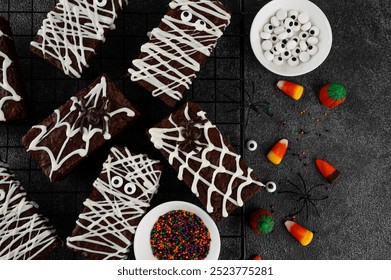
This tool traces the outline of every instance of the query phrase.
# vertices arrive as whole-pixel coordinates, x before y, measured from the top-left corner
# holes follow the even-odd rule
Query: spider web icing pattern
[[[9,93],[9,95],[2,97],[0,97],[0,121],[6,121],[6,117],[3,110],[2,109],[4,105],[7,101],[12,100],[16,102],[21,101],[21,96],[17,94],[15,90],[10,84],[8,80],[8,74],[7,76],[8,71],[13,63],[13,62],[10,58],[4,51],[0,49],[0,73],[1,71],[0,78],[0,87],[2,88]],[[0,30],[0,40],[4,40],[6,39],[2,37],[6,37],[11,40],[13,40],[5,34]]]
[[[10,173],[6,164],[0,162],[0,253],[0,259],[33,259],[46,250],[55,242],[57,241],[57,237],[53,228],[47,225],[48,220],[41,215],[37,213],[38,206],[33,202],[26,200],[26,194],[18,181],[16,181],[12,173]]]
[[[172,127],[168,128],[151,128],[149,132],[152,142],[156,148],[163,151],[168,154],[168,160],[171,165],[175,163],[179,163],[178,177],[181,181],[185,172],[191,174],[192,178],[191,191],[199,198],[199,184],[203,184],[207,186],[207,200],[206,204],[207,212],[212,213],[214,209],[211,202],[211,196],[215,193],[222,197],[222,210],[221,215],[226,218],[228,214],[226,207],[228,202],[240,207],[244,203],[241,196],[242,191],[247,187],[256,185],[263,188],[264,184],[255,180],[251,177],[252,169],[247,167],[247,170],[243,170],[240,165],[241,160],[241,156],[230,150],[225,143],[222,135],[215,126],[207,119],[205,111],[199,111],[195,114],[208,122],[204,124],[196,124],[201,130],[202,128],[205,141],[195,141],[200,146],[194,151],[187,152],[179,149],[178,143],[185,140],[181,133],[184,127],[175,122],[172,114],[168,119]],[[225,192],[218,188],[216,179],[219,174],[224,174],[228,176],[227,189]],[[213,152],[219,152],[219,157],[218,164],[213,164],[208,158],[209,154]],[[228,158],[235,160],[235,170],[226,169],[224,162]],[[187,121],[191,120],[189,112],[189,103],[187,103],[183,113],[183,118]],[[218,132],[218,143],[212,142],[210,137],[211,133],[215,134]],[[212,172],[212,179],[208,180],[201,176],[204,172],[208,173]],[[233,182],[241,181],[235,191],[233,188]],[[236,199],[232,196],[236,190]],[[198,166],[198,169],[193,169],[192,166]]]
[[[156,88],[151,92],[154,97],[165,94],[176,100],[181,100],[182,94],[178,89],[183,86],[188,89],[200,68],[200,63],[195,59],[196,55],[201,54],[205,56],[210,56],[219,38],[223,35],[223,31],[230,23],[230,14],[217,5],[218,1],[202,0],[174,0],[169,4],[172,9],[177,9],[191,13],[193,19],[188,22],[166,15],[163,17],[162,22],[171,28],[167,32],[159,28],[152,29],[150,42],[144,44],[141,48],[141,52],[147,55],[143,58],[134,60],[133,63],[134,68],[128,70],[132,81],[144,81]],[[226,23],[219,25],[214,24],[210,17],[218,18]],[[199,21],[203,21],[207,27],[199,27]],[[161,80],[162,76],[170,81],[168,83]],[[179,64],[179,68],[172,64],[173,61]],[[191,74],[184,74],[187,68]],[[157,60],[155,64],[151,64],[151,60]],[[179,25],[186,25],[185,29]]]
[[[77,223],[78,231],[72,236],[67,239],[67,246],[75,250],[100,255],[102,259],[125,259],[132,243],[127,234],[133,236],[138,225],[138,221],[150,205],[150,201],[158,189],[161,171],[156,168],[159,161],[149,159],[146,155],[139,154],[135,155],[129,152],[126,148],[122,150],[114,147],[104,165],[100,176],[94,183],[94,192],[98,192],[101,198],[98,200],[87,199],[84,203],[85,209],[79,216]],[[113,181],[118,176],[124,180],[123,186],[114,186]],[[133,194],[128,194],[124,188],[130,183],[133,188]],[[107,179],[103,180],[102,176]]]
[[[77,126],[77,119],[72,122],[69,121],[77,109],[76,103],[80,106],[82,101],[75,96],[71,98],[72,104],[70,110],[66,114],[62,115],[59,109],[54,110],[54,122],[49,128],[45,125],[37,125],[32,127],[32,129],[39,129],[39,133],[29,145],[27,151],[44,151],[50,157],[51,167],[49,178],[51,179],[54,172],[58,171],[72,156],[77,155],[84,158],[90,150],[91,139],[97,134],[102,134],[105,140],[112,138],[109,132],[109,121],[113,116],[124,113],[129,117],[134,117],[136,113],[132,110],[124,107],[107,113],[103,118],[103,127],[94,127],[90,124],[87,128],[83,127]],[[86,94],[83,98],[87,108],[93,108],[97,107],[99,101],[101,101],[103,97],[107,97],[107,82],[106,77],[102,76],[99,83]],[[66,127],[66,139],[62,142],[60,151],[56,156],[51,149],[44,145],[39,144],[46,138],[49,137],[55,130]],[[82,133],[82,139],[85,143],[84,147],[76,148],[70,152],[66,153],[64,151],[71,142],[73,138],[78,137]],[[78,111],[78,116],[80,117],[82,113]]]
[[[65,74],[80,78],[84,67],[89,67],[87,59],[88,54],[95,53],[94,49],[85,45],[85,40],[95,40],[105,42],[105,32],[109,29],[115,29],[114,22],[117,16],[116,7],[116,1],[122,10],[123,4],[127,5],[127,0],[60,0],[56,7],[56,9],[48,13],[47,17],[43,22],[43,24],[37,34],[42,37],[42,43],[35,41],[31,42],[31,46],[41,51],[44,57],[49,56],[55,59],[60,63]],[[75,67],[71,66],[75,58],[77,66]]]

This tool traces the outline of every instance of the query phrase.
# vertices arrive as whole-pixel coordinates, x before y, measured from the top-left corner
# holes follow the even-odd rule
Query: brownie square
[[[205,60],[210,56],[218,40],[223,34],[225,28],[229,25],[231,16],[225,7],[219,1],[199,0],[174,0],[169,4],[170,8],[167,13],[163,18],[158,27],[151,31],[149,42],[142,46],[140,56],[132,62],[133,68],[128,69],[128,74],[131,80],[137,82],[151,92],[154,97],[158,97],[169,106],[174,106],[177,101],[181,100],[185,90],[189,88],[193,80],[196,76]]]
[[[48,220],[38,213],[38,206],[34,202],[27,200],[26,193],[14,176],[6,164],[0,161],[0,207],[1,211],[0,220],[0,260],[13,260],[36,259],[42,259],[49,255],[53,250],[62,246],[62,242],[55,233],[53,227],[48,224]]]
[[[123,130],[135,120],[139,114],[133,106],[125,97],[115,84],[107,75],[103,74],[90,85],[81,91],[39,124],[32,127],[22,139],[22,143],[25,147],[31,156],[39,165],[52,182],[58,181],[66,177],[84,159],[100,147],[108,140]]]
[[[127,0],[109,0],[105,1],[87,0],[60,0],[52,11],[48,14],[30,47],[31,52],[45,59],[71,77],[80,78],[82,73],[89,65],[97,50],[103,43],[108,32],[115,28],[114,22],[118,14],[127,3]]]
[[[146,155],[130,153],[127,148],[117,147],[113,147],[107,160],[103,165],[103,169],[99,176],[93,184],[93,190],[91,195],[84,203],[84,210],[79,216],[71,236],[67,240],[67,246],[72,249],[81,253],[86,257],[90,259],[126,259],[137,227],[141,218],[150,204],[151,199],[158,189],[162,167],[159,161],[149,159]]]
[[[25,105],[23,101],[24,91],[22,77],[15,45],[11,28],[6,18],[0,17],[0,122],[21,119],[26,117]]]
[[[238,207],[242,205],[264,187],[253,172],[235,151],[228,141],[223,137],[217,127],[210,122],[198,104],[189,102],[177,111],[148,131],[151,140],[154,145],[166,158],[178,174],[178,178],[186,183],[206,208],[207,212],[217,221],[227,216]]]

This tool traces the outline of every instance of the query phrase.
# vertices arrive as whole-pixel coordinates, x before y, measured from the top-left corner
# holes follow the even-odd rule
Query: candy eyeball
[[[318,36],[320,32],[319,28],[315,26],[312,26],[309,31],[309,34],[314,37]]]
[[[308,48],[308,52],[311,56],[315,55],[318,51],[318,47],[314,45],[310,45]]]
[[[283,26],[279,26],[275,28],[274,31],[275,34],[278,35],[284,32],[285,32],[285,28]]]
[[[300,40],[298,36],[292,36],[291,40],[293,40],[297,43],[299,43]]]
[[[308,22],[309,21],[309,17],[308,14],[307,14],[303,12],[304,13],[300,13],[298,16],[298,21],[302,24],[304,24]]]
[[[127,183],[124,187],[124,192],[129,195],[131,195],[135,193],[137,188],[136,189],[136,185],[134,183],[131,182]]]
[[[295,48],[292,52],[292,55],[296,57],[298,57],[302,51],[301,51],[300,47]]]
[[[282,58],[284,59],[288,59],[292,56],[291,51],[287,50],[285,50],[282,54]]]
[[[250,151],[254,151],[257,149],[257,145],[258,146],[256,141],[254,140],[249,140],[246,144],[246,148]]]
[[[288,15],[286,11],[283,9],[279,9],[276,13],[276,15],[277,19],[282,20],[283,20],[288,17],[286,16]]]
[[[293,26],[292,29],[293,31],[297,32],[301,30],[301,24],[299,22],[295,21]]]
[[[311,27],[312,26],[311,22],[309,22],[305,23],[305,24],[301,26],[301,30],[304,31],[308,31]]]
[[[301,52],[299,56],[300,61],[304,62],[304,63],[309,61],[310,59],[310,54],[306,51],[302,52]]]
[[[286,40],[284,39],[288,38],[288,34],[286,31],[278,35],[278,39],[282,40]]]
[[[280,22],[276,16],[273,16],[270,21],[271,24],[275,27],[279,26],[280,24]]]
[[[111,184],[114,188],[118,188],[122,187],[123,183],[123,178],[119,176],[114,176],[111,180]]]
[[[270,50],[268,52],[267,50],[264,54],[265,58],[269,61],[273,61],[274,57],[274,53]]]
[[[299,45],[301,50],[302,51],[306,51],[308,48],[308,46],[306,42],[304,41],[300,41]]]
[[[293,19],[288,17],[288,18],[284,20],[284,26],[287,28],[292,28],[294,25],[294,21]]]
[[[279,66],[283,64],[284,62],[283,58],[280,56],[278,56],[273,59],[273,63]]]
[[[274,44],[280,41],[276,35],[272,35],[274,36],[271,36],[270,40],[271,40],[273,44]]]
[[[2,189],[0,189],[0,202],[4,200],[6,196],[6,194],[4,190]]]
[[[200,19],[199,19],[195,22],[195,26],[194,24],[196,30],[199,31],[205,31],[207,28],[205,21],[204,21]]]
[[[190,22],[192,19],[192,15],[193,17],[192,13],[187,10],[184,10],[181,14],[181,20],[184,22]]]
[[[291,56],[288,60],[288,64],[291,66],[297,66],[299,64],[299,60],[298,58],[293,56],[292,58]]]
[[[306,42],[307,42],[308,45],[316,45],[320,42],[319,41],[317,37],[309,37]]]
[[[271,41],[270,40],[266,40],[262,42],[261,46],[263,50],[267,51],[272,49],[273,47],[273,45]]]
[[[260,35],[261,38],[267,40],[269,40],[271,37],[271,33],[265,32],[261,32]]]
[[[291,38],[294,34],[293,30],[291,28],[287,28],[286,31],[287,35],[288,33],[288,38]]]
[[[264,33],[265,32],[272,33],[273,31],[273,26],[270,24],[265,24],[263,28]]]
[[[298,43],[294,40],[291,39],[286,45],[286,47],[288,50],[292,50],[296,47]]]
[[[288,13],[288,18],[289,16],[292,20],[296,20],[299,14],[298,11],[294,10],[290,10]]]
[[[277,190],[277,186],[276,183],[272,182],[267,182],[269,183],[266,183],[265,187],[267,191],[267,192],[272,193],[273,193]]]
[[[300,40],[307,40],[308,36],[309,38],[309,33],[307,32],[301,32],[299,35]]]
[[[282,53],[285,49],[286,45],[285,47],[285,43],[284,45],[283,42],[280,42],[276,44],[275,47],[276,51],[280,53]]]

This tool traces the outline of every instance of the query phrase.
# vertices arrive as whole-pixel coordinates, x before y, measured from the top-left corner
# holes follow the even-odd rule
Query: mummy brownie
[[[5,163],[0,161],[0,260],[40,259],[45,258],[52,251],[57,248],[62,246],[62,243],[55,233],[54,229],[48,224],[48,220],[38,213],[38,206],[34,202],[27,200],[26,193],[23,188],[10,171]]]
[[[24,94],[22,83],[21,73],[19,65],[14,42],[12,38],[12,32],[9,24],[6,19],[0,16],[0,122],[21,119],[26,116],[24,103],[21,98]]]
[[[279,9],[270,19],[270,23],[268,22],[262,27],[259,35],[261,47],[264,53],[265,59],[279,66],[286,64],[290,66],[295,67],[302,63],[310,61],[311,57],[317,54],[318,50],[317,46],[319,42],[318,38],[320,31],[318,27],[312,25],[309,15],[303,12],[301,13],[295,10],[286,11],[283,9]]]
[[[159,161],[151,160],[145,155],[140,154],[138,155],[130,153],[127,148],[113,147],[107,160],[103,165],[103,169],[100,175],[93,184],[93,191],[91,195],[84,203],[84,209],[76,223],[76,226],[72,233],[72,236],[67,239],[67,246],[72,249],[81,253],[86,257],[92,259],[126,259],[137,227],[142,216],[150,205],[150,201],[158,189],[162,166]]]
[[[127,0],[60,0],[53,10],[49,12],[30,47],[31,52],[45,59],[71,77],[80,78],[82,73],[89,65],[97,49],[105,40],[108,31],[115,28],[114,22],[119,11],[127,4]]]
[[[201,65],[212,52],[218,40],[223,34],[223,32],[230,22],[231,17],[224,6],[219,1],[201,0],[174,0],[169,4],[170,9],[161,21],[160,25],[151,31],[149,42],[142,46],[140,56],[132,62],[133,68],[128,70],[130,79],[137,82],[151,92],[154,97],[158,97],[169,106],[174,106],[177,101],[181,100],[184,91],[188,89],[196,75],[200,70]]]
[[[82,90],[38,125],[32,127],[23,138],[22,142],[31,156],[39,165],[52,182],[59,181],[69,174],[80,162],[100,147],[108,140],[123,130],[135,120],[139,114],[133,106],[125,97],[112,81],[104,74],[86,88]]]
[[[178,178],[186,183],[206,208],[207,212],[217,221],[227,216],[238,207],[240,207],[260,190],[264,188],[263,184],[258,181],[254,173],[234,150],[228,141],[224,139],[217,127],[208,120],[204,111],[196,104],[190,102],[149,130],[149,136],[155,147],[162,153],[177,172]]]

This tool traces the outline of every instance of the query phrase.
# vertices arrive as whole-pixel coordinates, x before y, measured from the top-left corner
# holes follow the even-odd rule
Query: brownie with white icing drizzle
[[[23,101],[24,90],[21,72],[19,64],[14,41],[12,37],[13,36],[11,28],[6,18],[0,17],[0,122],[22,119],[26,117],[25,105]]]
[[[162,19],[158,27],[151,31],[149,43],[144,44],[141,48],[141,53],[138,59],[132,60],[133,67],[128,70],[128,75],[132,81],[137,82],[151,92],[154,97],[158,97],[169,106],[174,106],[177,101],[181,100],[185,90],[189,88],[193,80],[196,76],[205,60],[210,56],[218,40],[223,34],[225,28],[229,25],[231,16],[226,7],[218,1],[202,0],[174,0],[169,4],[170,9]]]
[[[54,250],[62,246],[62,242],[57,236],[53,227],[49,225],[48,220],[39,213],[37,204],[27,199],[27,195],[23,188],[11,172],[6,164],[0,161],[0,260],[14,260],[41,259],[45,258]]]
[[[177,111],[148,131],[151,140],[154,145],[166,158],[178,174],[178,178],[187,184],[205,207],[208,213],[217,221],[227,216],[238,207],[240,207],[260,190],[266,187],[257,178],[252,169],[244,162],[231,145],[222,135],[216,126],[212,124],[198,104],[189,102]]]
[[[22,139],[22,143],[25,147],[31,156],[39,165],[52,182],[58,181],[66,177],[84,159],[100,147],[107,141],[122,131],[129,125],[135,121],[139,114],[134,107],[126,98],[111,79],[107,75],[103,74],[87,87],[82,90],[44,120],[39,124],[32,127]]]
[[[158,189],[161,174],[162,166],[159,161],[149,159],[146,155],[140,154],[132,154],[127,148],[117,147],[113,147],[106,161],[103,165],[103,169],[99,176],[93,184],[93,190],[91,195],[84,203],[84,210],[79,216],[72,234],[67,240],[67,246],[72,249],[81,253],[86,257],[90,259],[126,259],[137,227],[141,218],[150,204],[151,199]]]
[[[53,10],[47,14],[47,18],[44,21],[35,38],[31,43],[30,48],[31,52],[45,59],[71,77],[80,78],[83,72],[89,65],[97,50],[104,42],[109,31],[115,29],[115,20],[118,14],[123,8],[127,4],[127,0],[60,0]]]

